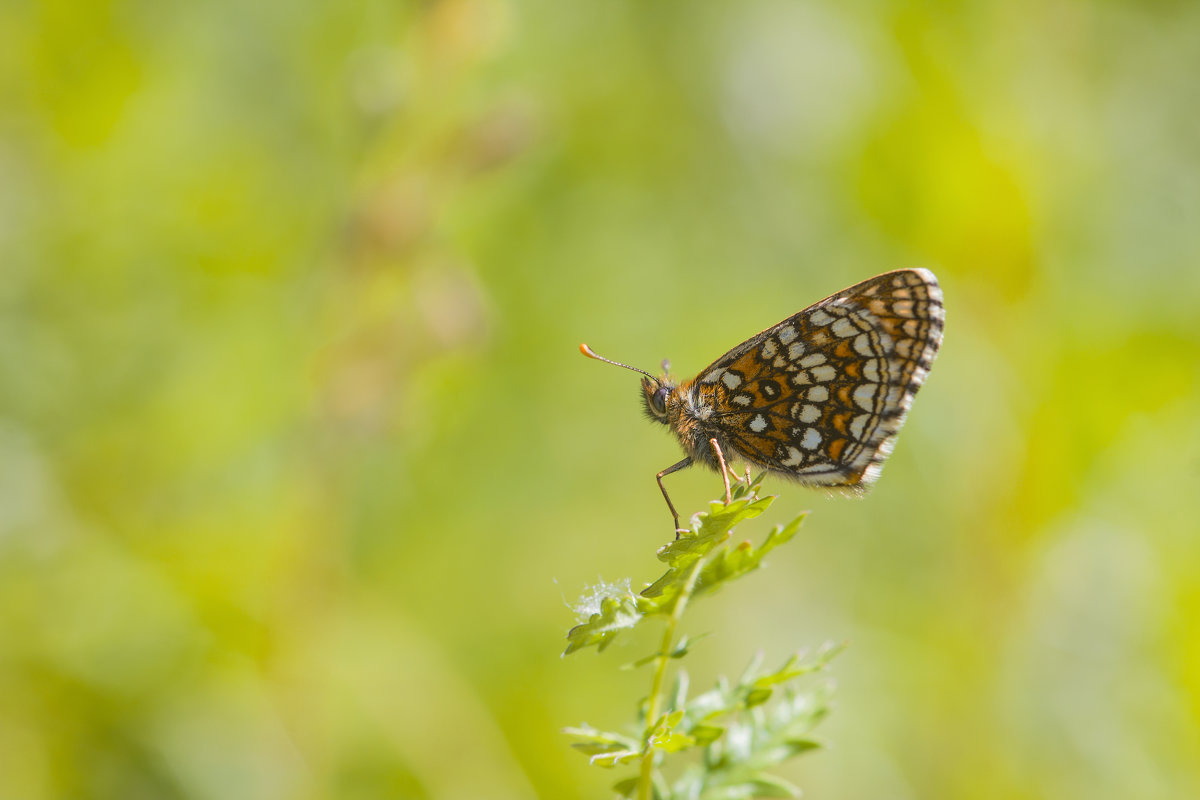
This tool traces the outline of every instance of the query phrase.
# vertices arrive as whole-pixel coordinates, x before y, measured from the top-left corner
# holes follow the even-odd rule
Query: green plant
[[[795,536],[806,514],[770,531],[759,546],[732,540],[736,524],[761,515],[776,498],[757,494],[763,477],[751,478],[736,482],[729,503],[712,501],[709,511],[695,514],[691,529],[657,551],[668,570],[640,593],[633,593],[630,580],[599,586],[576,608],[582,621],[568,632],[567,655],[592,646],[603,652],[619,634],[653,618],[665,621],[660,649],[630,666],[652,665],[651,689],[640,707],[634,733],[626,734],[582,726],[565,729],[593,766],[637,765],[637,772],[613,785],[619,796],[649,800],[727,800],[756,797],[798,797],[799,789],[768,772],[771,768],[792,757],[819,747],[810,732],[829,711],[830,683],[799,689],[798,679],[824,669],[841,648],[827,645],[811,656],[794,655],[776,670],[763,669],[761,654],[755,657],[735,683],[721,677],[714,688],[690,697],[687,671],[677,669],[670,692],[664,692],[668,664],[686,656],[697,638],[679,632],[681,619],[689,603],[758,568],[766,554]],[[698,758],[675,770],[675,779],[669,781],[663,768],[669,754],[698,751]]]

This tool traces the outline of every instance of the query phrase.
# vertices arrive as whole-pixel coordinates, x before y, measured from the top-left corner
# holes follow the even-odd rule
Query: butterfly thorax
[[[668,427],[675,433],[687,455],[696,462],[717,469],[717,462],[709,442],[714,437],[723,448],[726,444],[726,439],[720,427],[710,423],[714,418],[718,400],[715,387],[702,385],[690,380],[677,385],[669,376],[665,375],[657,379],[643,379],[641,388],[648,418]]]

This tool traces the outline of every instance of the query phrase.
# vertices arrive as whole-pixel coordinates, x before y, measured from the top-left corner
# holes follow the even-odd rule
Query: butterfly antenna
[[[608,363],[616,366],[635,371],[647,376],[652,380],[657,380],[654,376],[647,372],[638,368],[602,357],[596,354],[587,344],[583,343],[579,346],[582,354],[590,358]]]

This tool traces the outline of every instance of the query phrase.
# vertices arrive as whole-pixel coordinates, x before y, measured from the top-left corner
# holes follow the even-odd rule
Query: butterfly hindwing
[[[875,480],[917,391],[924,379],[941,342],[944,315],[940,289],[931,271],[903,270],[877,276],[826,298],[735,347],[699,374],[694,384],[717,411],[711,423],[717,425],[746,460],[809,484],[832,487],[865,488]]]

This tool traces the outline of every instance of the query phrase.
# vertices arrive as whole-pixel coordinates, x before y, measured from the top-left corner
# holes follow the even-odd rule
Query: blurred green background
[[[646,673],[616,670],[653,647],[633,637],[604,654],[559,659],[574,599],[599,578],[652,580],[670,523],[652,475],[680,457],[671,436],[641,420],[634,375],[579,357],[577,345],[651,369],[666,355],[687,376],[750,334],[853,282],[901,266],[930,266],[944,283],[948,320],[944,348],[874,493],[856,502],[778,482],[771,524],[812,507],[804,532],[761,573],[696,608],[689,630],[713,632],[689,659],[698,686],[764,652],[770,664],[801,647],[850,640],[836,664],[837,710],[819,732],[831,745],[786,772],[812,798],[1195,798],[1200,787],[1200,4],[1184,2],[702,3],[673,0],[180,3],[15,1],[0,8],[0,796],[7,798],[600,798],[615,778],[568,749],[562,725],[620,726],[648,686]],[[685,515],[720,492],[715,476],[692,469],[669,480]]]

